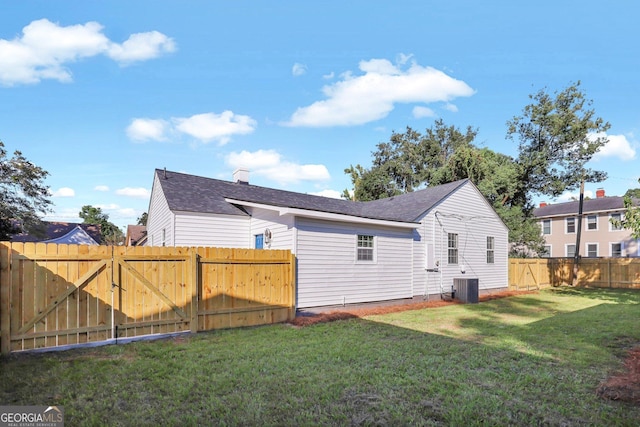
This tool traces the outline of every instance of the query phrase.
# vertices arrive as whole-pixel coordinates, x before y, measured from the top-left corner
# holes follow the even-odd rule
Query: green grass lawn
[[[640,344],[640,292],[562,288],[475,304],[424,309],[321,324],[300,328],[282,325],[185,335],[170,339],[39,354],[15,354],[0,361],[0,405],[63,405],[67,425],[274,425],[281,426],[332,425],[552,425],[556,426],[593,425],[639,426],[640,406],[598,398],[595,389],[608,375],[620,371],[626,351]]]

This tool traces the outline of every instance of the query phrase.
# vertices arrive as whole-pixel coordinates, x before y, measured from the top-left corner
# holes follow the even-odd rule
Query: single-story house
[[[290,249],[297,257],[297,308],[303,308],[421,297],[438,297],[451,292],[454,279],[477,278],[480,291],[504,289],[508,286],[508,230],[497,214],[472,182],[466,179],[385,199],[367,202],[357,202],[298,193],[251,185],[248,171],[240,169],[235,172],[233,182],[156,169],[148,213],[146,245],[155,246],[206,246],[275,249]]]
[[[59,222],[53,222],[43,221],[44,227],[43,236],[37,236],[23,232],[23,233],[16,234],[11,237],[11,242],[34,242],[64,244],[99,245],[101,241],[101,236],[100,225],[94,224]]]

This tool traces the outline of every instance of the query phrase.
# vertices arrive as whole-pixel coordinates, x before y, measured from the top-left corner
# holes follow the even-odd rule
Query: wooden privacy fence
[[[581,258],[578,265],[577,286],[589,287],[608,288],[640,289],[640,258]],[[558,286],[572,283],[573,265],[574,260],[570,258],[513,259],[509,263],[509,289],[522,290],[538,289],[550,286]]]
[[[240,327],[283,322],[295,318],[295,259],[289,250],[258,250],[250,249],[163,247],[119,247],[0,242],[0,351],[4,354],[15,351],[80,344],[146,335]]]

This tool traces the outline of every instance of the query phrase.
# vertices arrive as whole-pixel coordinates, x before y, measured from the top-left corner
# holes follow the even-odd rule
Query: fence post
[[[190,328],[192,333],[198,333],[198,310],[199,288],[199,280],[198,275],[199,265],[199,257],[196,246],[190,249],[190,264],[189,268],[190,270],[191,300],[191,313]]]
[[[9,354],[11,350],[10,340],[11,338],[11,282],[10,278],[11,252],[11,244],[3,241],[0,245],[0,353],[4,355]]]

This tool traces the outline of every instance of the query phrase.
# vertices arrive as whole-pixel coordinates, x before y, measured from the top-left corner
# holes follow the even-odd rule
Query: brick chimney
[[[248,184],[249,182],[249,171],[248,169],[238,168],[240,169],[236,169],[233,173],[233,182],[235,183]]]
[[[538,207],[542,208],[546,207],[548,205],[547,202],[540,202],[540,206]]]
[[[604,198],[605,196],[605,190],[602,188],[598,188],[596,191],[596,198]]]

